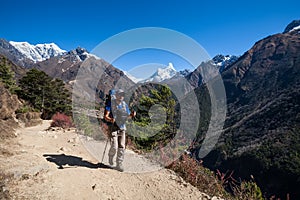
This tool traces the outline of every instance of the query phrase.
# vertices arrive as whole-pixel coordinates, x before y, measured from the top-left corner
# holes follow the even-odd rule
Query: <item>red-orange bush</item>
[[[74,127],[73,126],[73,125],[72,121],[70,117],[62,113],[57,113],[53,115],[52,120],[51,127],[61,127],[65,129],[66,128]]]
[[[213,172],[205,168],[197,161],[193,158],[192,158],[188,155],[184,154],[182,157],[167,167],[168,168],[174,171],[186,181],[196,187],[201,191],[207,193],[211,195],[215,195],[220,197],[224,197],[228,198],[229,194],[227,194],[227,193],[220,182],[216,177]]]

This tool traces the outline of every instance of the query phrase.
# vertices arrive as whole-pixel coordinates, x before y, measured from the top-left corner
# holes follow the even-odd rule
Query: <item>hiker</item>
[[[125,138],[126,124],[125,126],[126,120],[130,117],[134,117],[136,113],[129,110],[128,106],[124,100],[124,94],[125,94],[123,90],[120,89],[115,91],[111,90],[109,96],[110,102],[106,102],[104,114],[104,119],[110,123],[110,137],[111,143],[110,141],[111,146],[108,154],[109,158],[109,164],[112,166],[114,163],[114,157],[117,152],[116,165],[116,170],[123,172],[124,170],[122,163],[123,163],[125,150]]]

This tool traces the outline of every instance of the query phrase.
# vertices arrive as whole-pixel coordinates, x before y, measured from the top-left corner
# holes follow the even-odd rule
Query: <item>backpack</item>
[[[113,125],[111,122],[105,120],[105,116],[104,118],[106,108],[109,107],[111,108],[114,100],[115,100],[115,90],[110,90],[108,95],[106,95],[106,99],[105,100],[103,116],[99,121],[100,121],[100,125],[103,131],[108,135],[112,132],[120,129],[118,127],[115,122]],[[109,114],[109,117],[113,118],[113,114],[111,111]]]
[[[105,105],[104,109],[103,116],[100,123],[101,123],[102,130],[103,130],[109,133],[109,132],[113,132],[119,130],[120,130],[119,125],[125,124],[128,118],[129,113],[126,111],[128,111],[128,107],[125,101],[124,100],[118,105],[118,109],[115,100],[116,100],[115,91],[116,90],[110,90],[108,95],[106,95]],[[105,109],[106,111],[109,106],[110,110],[109,116],[110,118],[114,118],[116,121],[117,122],[113,123],[106,121],[104,116],[105,114]]]
[[[106,119],[104,118],[105,110],[108,108],[106,107],[110,107],[111,108],[113,103],[111,103],[115,100],[116,96],[115,98],[115,92],[114,90],[110,90],[108,95],[106,95],[105,104],[104,106],[103,119]],[[109,117],[113,118],[113,116],[112,112],[110,112]],[[108,121],[107,123],[109,123]]]
[[[113,112],[115,116],[114,116],[116,120],[117,124],[121,125],[126,123],[126,122],[128,118],[129,113],[127,112],[128,108],[128,107],[124,100],[118,105],[118,107],[117,109],[115,105],[112,106],[114,111]]]

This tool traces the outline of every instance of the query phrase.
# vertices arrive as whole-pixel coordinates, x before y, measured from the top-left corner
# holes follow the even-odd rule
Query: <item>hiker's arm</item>
[[[114,118],[109,117],[109,114],[110,112],[106,110],[104,112],[104,119],[109,122],[114,123],[115,119],[114,121]]]

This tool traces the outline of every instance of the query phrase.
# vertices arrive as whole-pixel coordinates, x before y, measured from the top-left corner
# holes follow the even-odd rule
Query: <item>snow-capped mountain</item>
[[[176,75],[177,72],[173,66],[172,62],[171,64],[170,62],[169,65],[167,67],[163,68],[158,68],[156,72],[153,75],[146,79],[141,82],[161,82],[167,79],[169,79]]]
[[[17,65],[23,67],[28,68],[34,63],[33,61],[29,59],[25,56],[18,50],[6,40],[2,38],[0,38],[0,54],[8,58],[8,59],[12,61]]]
[[[238,56],[230,55],[226,55],[226,56],[219,54],[220,55],[216,55],[212,60],[215,65],[219,67],[219,71],[222,72],[230,65],[237,61],[239,57]]]
[[[129,78],[135,83],[154,82],[162,82],[168,80],[169,80],[172,78],[185,77],[192,72],[191,70],[187,69],[182,70],[177,72],[172,63],[168,63],[170,64],[164,68],[158,68],[156,72],[148,78],[144,79],[135,77],[128,72],[124,71],[124,74]]]
[[[59,48],[55,43],[43,44],[32,45],[27,42],[18,42],[10,41],[9,43],[13,46],[22,54],[27,58],[33,61],[34,62],[38,62],[43,61],[52,57],[64,54],[66,51]]]
[[[101,59],[100,58],[94,55],[89,53],[85,48],[78,47],[75,49],[70,51],[64,56],[63,55],[61,59],[65,59],[64,57],[67,57],[68,59],[74,61],[72,62],[83,61],[88,58],[93,57],[97,59]]]
[[[300,25],[295,27],[290,31],[288,32],[290,32],[298,30],[300,30]]]
[[[288,24],[283,33],[289,33],[295,31],[300,30],[300,20],[294,20],[289,24]]]

